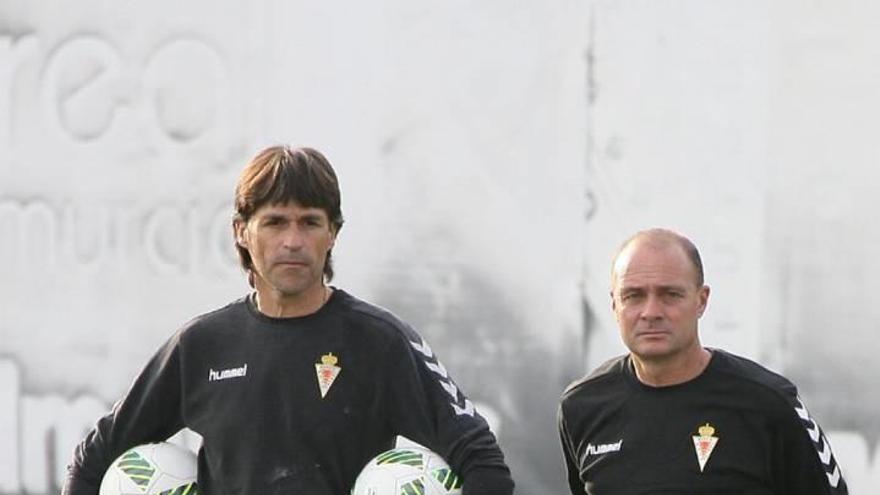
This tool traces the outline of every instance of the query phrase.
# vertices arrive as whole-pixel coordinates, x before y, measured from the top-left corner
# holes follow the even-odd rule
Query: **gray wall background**
[[[873,220],[878,182],[874,126],[880,105],[877,24],[880,8],[869,1],[717,1],[383,2],[379,5],[275,1],[130,4],[82,0],[73,4],[0,0],[0,233],[0,453],[0,494],[55,493],[72,446],[122,392],[155,348],[187,319],[246,293],[229,234],[232,188],[239,169],[258,149],[279,142],[314,146],[326,152],[341,176],[346,223],[336,249],[337,285],[395,311],[417,327],[495,428],[522,493],[563,493],[564,482],[555,427],[556,400],[567,383],[622,350],[607,304],[608,263],[616,244],[637,229],[658,225],[685,231],[701,246],[713,297],[701,327],[705,343],[750,356],[791,377],[829,435],[854,494],[880,486],[877,352],[873,282],[879,273],[880,224]]]

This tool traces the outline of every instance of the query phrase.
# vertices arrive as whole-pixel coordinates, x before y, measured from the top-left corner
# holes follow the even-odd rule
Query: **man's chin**
[[[320,282],[287,281],[280,281],[278,284],[274,285],[275,290],[283,296],[292,298],[299,297],[312,293],[314,291],[319,291],[321,287]]]
[[[632,352],[643,360],[663,360],[672,356],[675,352],[668,342],[665,341],[661,342],[657,341],[655,342],[640,342],[633,347]]]
[[[264,281],[263,288],[275,293],[280,296],[285,298],[292,297],[294,298],[307,293],[312,288],[314,284],[308,281],[303,280],[299,277],[273,277]]]

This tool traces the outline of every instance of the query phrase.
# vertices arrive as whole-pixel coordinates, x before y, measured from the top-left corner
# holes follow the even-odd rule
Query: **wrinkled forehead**
[[[678,243],[662,240],[648,239],[634,241],[624,248],[615,259],[612,266],[611,281],[611,290],[616,290],[626,286],[641,285],[676,286],[689,285],[696,285],[697,275],[697,270],[682,247]]]
[[[268,203],[261,206],[253,213],[252,218],[270,216],[294,217],[313,216],[321,217],[329,220],[329,216],[325,208],[318,206],[306,206],[296,201],[279,201],[281,202]]]

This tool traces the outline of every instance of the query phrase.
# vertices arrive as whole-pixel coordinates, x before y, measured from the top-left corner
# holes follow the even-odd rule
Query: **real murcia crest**
[[[699,464],[700,470],[702,473],[705,466],[715,447],[718,442],[719,438],[714,436],[715,430],[708,422],[704,425],[699,427],[698,430],[699,435],[692,436]]]
[[[341,371],[341,367],[337,365],[339,359],[331,353],[321,356],[321,362],[315,364],[318,383],[322,399],[324,398],[333,384],[335,380]]]

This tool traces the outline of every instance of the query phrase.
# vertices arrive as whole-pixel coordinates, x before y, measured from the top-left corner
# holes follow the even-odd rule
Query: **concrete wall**
[[[876,27],[880,6],[864,1],[645,1],[596,1],[591,4],[587,182],[593,206],[585,237],[587,301],[597,301],[595,325],[589,329],[588,362],[592,364],[621,349],[607,304],[608,256],[620,241],[635,230],[656,225],[672,227],[689,234],[701,248],[712,296],[700,329],[704,344],[729,349],[757,360],[790,377],[799,387],[801,396],[829,434],[853,493],[867,492],[880,485],[880,458],[876,454],[880,430],[880,366],[876,359],[876,306],[872,286],[880,265],[877,259],[880,225],[874,219],[880,184],[875,133],[880,98]]]
[[[580,334],[579,284],[582,249],[584,99],[585,5],[566,1],[539,5],[387,2],[383,5],[272,1],[127,4],[89,1],[68,5],[3,0],[0,4],[0,228],[4,233],[0,252],[0,352],[0,482],[0,493],[54,493],[72,448],[88,426],[119,397],[156,347],[187,319],[243,295],[248,288],[237,266],[229,232],[232,190],[239,169],[259,148],[280,142],[314,146],[326,152],[341,176],[346,224],[335,252],[338,286],[393,309],[416,325],[482,412],[491,419],[527,492],[543,492],[560,483],[554,424],[556,399],[564,384],[584,368],[578,353],[559,354]]]

